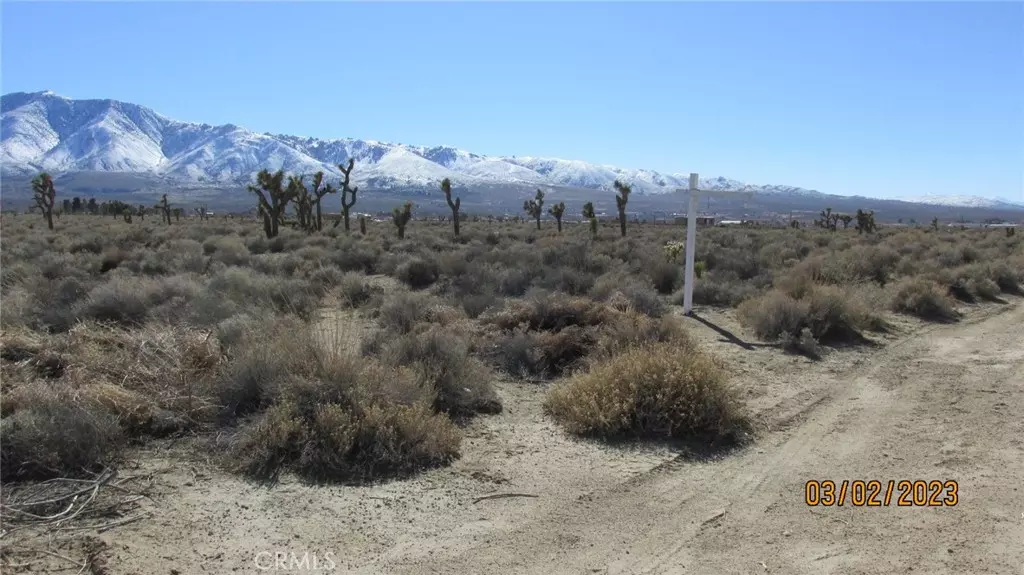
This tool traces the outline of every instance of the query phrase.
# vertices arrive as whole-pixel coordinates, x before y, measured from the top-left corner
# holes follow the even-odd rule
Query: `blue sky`
[[[1024,3],[766,3],[304,3],[4,2],[2,6],[1,88],[3,92],[51,90],[72,98],[113,98],[145,105],[173,118],[214,124],[235,123],[254,130],[320,137],[351,137],[425,145],[447,144],[483,154],[550,156],[673,172],[732,177],[749,182],[799,185],[828,193],[899,197],[927,194],[964,194],[1024,200]]]

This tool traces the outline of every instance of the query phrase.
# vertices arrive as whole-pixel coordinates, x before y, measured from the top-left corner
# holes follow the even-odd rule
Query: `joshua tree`
[[[180,221],[180,219],[182,212],[182,208],[176,207],[171,209],[172,212],[175,218],[175,221]]]
[[[847,229],[850,223],[853,219],[852,215],[846,214],[842,214],[839,218],[843,223],[843,229]]]
[[[313,178],[313,182],[312,195],[315,208],[315,220],[314,222],[316,231],[322,231],[323,227],[322,220],[322,209],[321,204],[322,200],[326,195],[336,193],[338,190],[329,184],[322,187],[324,172],[317,172]]]
[[[125,206],[122,210],[122,214],[124,221],[128,223],[132,223],[132,210],[129,206]]]
[[[558,204],[554,204],[549,208],[549,212],[556,220],[558,233],[561,233],[562,229],[562,218],[565,211],[565,206],[564,202],[559,202]]]
[[[350,175],[354,165],[354,159],[350,158],[348,162],[347,167],[343,164],[338,166],[344,177],[342,181],[341,196],[341,205],[344,224],[344,228],[347,233],[350,229],[350,221],[349,216],[351,208],[355,205],[358,187],[350,187]]]
[[[453,203],[452,196],[451,183],[448,178],[444,178],[440,185],[442,190],[445,195],[446,201],[453,214],[453,227],[455,237],[459,237],[460,230],[459,223],[459,211],[461,204],[461,198],[456,197]]]
[[[48,229],[52,231],[54,229],[53,220],[53,212],[56,192],[52,177],[47,173],[43,172],[32,180],[32,187],[36,204],[41,211],[43,216],[47,220]]]
[[[837,229],[837,225],[843,216],[837,213],[833,213],[831,208],[828,207],[820,213],[821,217],[817,223],[819,227],[835,232]]]
[[[620,229],[622,238],[626,236],[626,214],[625,212],[631,190],[631,186],[621,182],[619,180],[615,180],[614,187],[618,193],[616,196],[616,201],[619,215]]]
[[[938,227],[939,222],[937,217],[933,217],[933,219],[931,223],[931,228],[932,226],[933,230],[938,231],[939,225]]]
[[[259,205],[258,210],[263,219],[265,233],[268,239],[278,236],[280,222],[288,203],[294,196],[296,192],[295,188],[290,184],[286,189],[283,184],[285,174],[282,169],[272,174],[265,169],[258,172],[257,179],[258,186],[249,185],[247,189],[258,197]]]
[[[364,215],[360,215],[358,219],[359,221],[360,229],[360,233],[365,236],[366,234],[366,218]]]
[[[540,220],[543,213],[542,207],[544,203],[544,192],[538,188],[534,199],[525,201],[523,207],[524,211],[530,216],[535,219],[537,229],[541,230]]]
[[[862,233],[870,233],[878,229],[874,219],[874,214],[873,210],[865,212],[863,210],[857,209],[856,219],[857,223],[856,228],[859,234]]]
[[[583,205],[582,214],[589,222],[591,233],[595,238],[597,234],[597,221],[594,207],[592,202],[587,202]]]
[[[163,218],[167,225],[171,225],[171,215],[172,211],[169,205],[166,194],[163,194],[162,197],[161,202],[158,203],[156,207],[162,212]]]
[[[394,208],[392,212],[392,220],[397,229],[399,239],[404,239],[406,226],[412,217],[412,203],[408,200],[403,206]]]
[[[313,199],[305,185],[304,180],[304,176],[289,176],[288,179],[287,189],[291,190],[295,193],[292,198],[296,212],[296,222],[292,225],[296,225],[307,233],[313,231],[314,224],[313,219]]]
[[[141,221],[145,222],[144,221],[145,217],[147,211],[145,206],[140,204],[135,208],[136,214],[140,217]]]

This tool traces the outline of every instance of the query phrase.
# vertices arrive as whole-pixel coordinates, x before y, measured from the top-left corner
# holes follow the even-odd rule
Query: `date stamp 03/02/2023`
[[[810,480],[805,483],[805,501],[808,506],[831,506],[882,507],[894,505],[901,507],[951,507],[959,504],[959,486],[955,480],[905,480],[873,480]]]

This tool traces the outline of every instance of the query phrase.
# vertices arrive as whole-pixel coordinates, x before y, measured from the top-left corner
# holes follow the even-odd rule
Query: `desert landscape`
[[[4,2],[0,20],[0,574],[119,575],[248,575],[302,573],[377,575],[1024,575],[1024,10],[1015,2]]]
[[[206,217],[61,215],[50,232],[39,214],[2,215],[2,349],[3,563],[5,572],[218,573],[315,569],[359,573],[745,573],[1018,572],[1024,558],[1024,444],[1021,439],[1024,371],[1024,240],[1011,229],[884,228],[706,228],[698,231],[694,316],[683,316],[681,250],[665,249],[683,238],[682,226],[605,223],[499,222],[467,216],[456,237],[451,222],[405,220],[397,207],[392,221],[352,221],[347,233],[338,214],[326,214],[320,226],[288,215],[270,239],[262,221],[243,215]],[[808,506],[807,481],[905,481],[957,481],[956,505]]]

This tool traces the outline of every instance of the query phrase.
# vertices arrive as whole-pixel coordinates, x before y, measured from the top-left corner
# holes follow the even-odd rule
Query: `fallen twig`
[[[481,501],[493,499],[518,497],[535,498],[540,497],[534,494],[520,493],[500,493],[498,494],[493,494],[480,497],[474,499],[472,503],[475,504]]]

